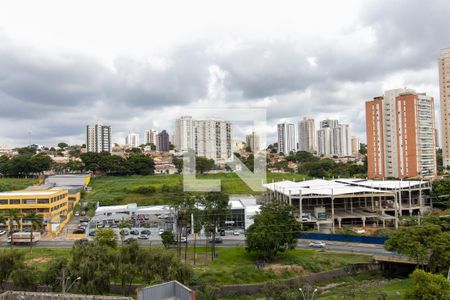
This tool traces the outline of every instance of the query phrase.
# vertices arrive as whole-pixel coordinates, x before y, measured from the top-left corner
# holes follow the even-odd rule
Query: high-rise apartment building
[[[125,141],[126,146],[135,148],[139,147],[139,134],[135,133],[130,133],[126,136]]]
[[[252,132],[252,133],[246,136],[246,141],[247,147],[249,147],[251,152],[255,153],[261,150],[260,139],[259,135],[258,135],[254,132]]]
[[[194,121],[191,116],[183,116],[183,117],[176,119],[175,130],[174,145],[176,150],[181,151],[186,151],[190,149],[195,149],[194,140],[194,129],[193,125]]]
[[[385,97],[378,97],[366,102],[366,122],[368,161],[368,178],[377,178],[394,177],[398,178],[427,177],[435,177],[437,173],[435,147],[434,99],[423,93],[417,93],[413,90],[397,89],[385,92]]]
[[[315,123],[314,119],[306,118],[306,117],[298,123],[298,132],[299,150],[302,151],[306,151],[312,153],[316,152],[317,141],[316,140],[316,134]]]
[[[355,136],[352,136],[351,139],[351,151],[352,155],[358,155],[359,153],[361,143],[359,138]]]
[[[441,140],[443,159],[443,163],[444,167],[450,166],[450,48],[446,48],[441,50],[439,62],[439,72],[440,94],[441,125]]]
[[[161,152],[168,152],[170,149],[169,139],[169,135],[166,130],[162,130],[157,136],[157,150]]]
[[[295,125],[291,123],[285,122],[286,123],[282,123],[278,124],[278,153],[282,153],[286,155],[287,155],[292,151],[296,151],[295,132]]]
[[[193,120],[194,140],[194,148],[196,156],[204,157],[218,161],[228,161],[232,159],[232,127],[230,121],[214,120]]]
[[[150,129],[145,131],[145,144],[154,144],[156,147],[157,143],[157,137],[158,131],[153,129]]]
[[[110,126],[100,125],[102,124],[98,123],[92,126],[87,124],[86,131],[86,146],[87,152],[95,152],[99,153],[104,152],[112,152],[112,134]]]
[[[328,119],[320,122],[321,127],[317,132],[317,153],[322,156],[337,156],[342,157],[351,155],[351,135],[350,126],[346,124],[339,124],[338,120],[332,120]]]

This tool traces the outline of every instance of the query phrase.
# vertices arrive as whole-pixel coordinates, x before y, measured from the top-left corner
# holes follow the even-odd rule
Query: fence
[[[388,237],[374,237],[364,236],[342,235],[333,234],[315,233],[301,233],[300,238],[301,239],[321,240],[326,241],[330,241],[345,242],[354,243],[377,244],[384,244]]]
[[[189,300],[195,300],[195,292],[180,283],[176,281],[173,281],[157,285],[144,288],[138,290],[138,300],[162,300],[166,299]]]

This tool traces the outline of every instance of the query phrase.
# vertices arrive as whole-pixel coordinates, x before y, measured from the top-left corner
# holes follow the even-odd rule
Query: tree
[[[68,144],[64,142],[61,142],[57,144],[58,148],[64,149],[68,147],[69,145]]]
[[[367,155],[367,145],[363,143],[361,143],[360,146],[359,153],[363,155]]]
[[[31,291],[35,290],[37,286],[37,282],[38,278],[36,269],[32,267],[24,265],[19,266],[21,267],[16,267],[16,268],[11,274],[11,278],[13,282],[15,287],[20,289],[22,290]]]
[[[50,261],[47,267],[43,273],[42,278],[43,283],[51,287],[53,291],[59,291],[61,287],[61,279],[63,276],[63,272],[68,275],[68,267],[69,261],[68,257],[57,257],[51,260]]]
[[[132,174],[143,175],[153,175],[154,173],[154,162],[152,158],[143,154],[130,154],[129,158],[128,159],[128,163],[130,171]]]
[[[270,261],[280,252],[284,252],[288,249],[293,249],[295,246],[299,237],[300,229],[300,224],[295,218],[292,207],[283,203],[274,202],[262,206],[260,211],[254,218],[254,224],[251,225],[247,231],[246,240],[248,252],[252,252],[259,256],[262,259]]]
[[[94,242],[101,246],[103,246],[115,249],[117,246],[117,236],[113,229],[111,228],[100,228],[96,230],[94,238]]]
[[[121,285],[123,293],[129,295],[130,291],[131,285],[138,274],[140,266],[140,261],[138,260],[139,254],[139,246],[137,242],[133,242],[122,246],[116,254],[115,265],[115,273],[120,280]]]
[[[174,235],[172,231],[164,231],[161,235],[162,242],[163,244],[166,249],[171,247],[172,246],[176,244],[175,238]]]
[[[196,169],[197,173],[203,174],[203,173],[212,169],[214,165],[214,160],[206,158],[207,157],[196,157]]]
[[[208,235],[212,236],[211,253],[212,260],[214,260],[216,256],[215,247],[215,242],[217,229],[222,225],[223,225],[226,219],[231,213],[229,205],[229,196],[221,192],[208,192],[204,198],[200,198],[200,202],[204,209],[203,209],[205,232]]]
[[[177,169],[177,172],[180,173],[182,172],[183,168],[183,159],[181,158],[179,158],[175,156],[172,159],[172,163],[174,164]]]
[[[422,270],[416,269],[410,276],[413,282],[412,289],[408,293],[405,299],[430,300],[428,299],[443,300],[448,300],[450,297],[450,282],[447,281],[445,277],[439,274],[435,275],[431,273],[428,273]]]
[[[130,221],[131,220],[127,220],[123,218],[122,219],[117,226],[120,230],[119,234],[120,236],[122,246],[124,241],[125,235],[125,228],[130,229],[131,229],[132,225]]]
[[[42,228],[43,224],[43,222],[42,217],[39,217],[36,212],[35,210],[32,210],[25,214],[23,221],[28,221],[30,224],[30,253],[32,253],[33,238],[33,233],[35,230],[39,230],[38,231]]]
[[[18,252],[14,250],[10,250],[4,249],[0,251],[0,287],[3,291],[3,288],[4,290],[3,283],[9,279],[12,272],[21,266],[22,266],[23,262],[24,255],[23,252]]]

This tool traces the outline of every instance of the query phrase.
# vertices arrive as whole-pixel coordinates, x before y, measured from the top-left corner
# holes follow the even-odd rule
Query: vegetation
[[[25,189],[27,187],[36,183],[36,180],[31,178],[0,178],[0,192],[6,191],[17,190]]]
[[[251,253],[255,253],[259,258],[269,261],[273,260],[277,255],[279,253],[295,247],[298,239],[298,234],[300,231],[300,224],[296,219],[294,215],[292,206],[281,203],[274,202],[262,206],[260,211],[254,218],[254,224],[251,225],[247,231],[246,237],[247,251]]]
[[[52,165],[52,161],[50,157],[44,154],[20,154],[15,156],[11,158],[4,156],[0,156],[0,174],[11,176],[23,176],[38,175],[50,169]]]
[[[450,283],[444,276],[440,275],[436,275],[417,269],[410,276],[412,283],[412,289],[408,292],[407,296],[410,299],[425,300],[432,299],[441,300],[445,300],[450,298]]]

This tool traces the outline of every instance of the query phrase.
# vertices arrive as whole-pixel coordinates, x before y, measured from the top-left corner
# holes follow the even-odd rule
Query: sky
[[[436,104],[436,116],[439,124],[439,100],[438,59],[440,49],[450,47],[450,2],[445,0],[421,1],[417,0],[381,1],[233,1],[170,1],[87,1],[26,1],[0,1],[0,146],[25,146],[31,142],[51,146],[63,141],[73,145],[85,142],[85,126],[99,121],[112,126],[114,142],[123,144],[125,135],[130,132],[140,133],[142,140],[144,131],[151,128],[173,132],[176,117],[190,114],[192,109],[266,109],[267,121],[259,130],[266,133],[268,143],[276,140],[276,124],[284,121],[297,122],[305,116],[316,119],[335,118],[351,126],[352,134],[365,141],[365,123],[364,102],[392,88],[409,87],[433,96]],[[253,127],[248,124],[235,127],[235,137],[242,138]]]

